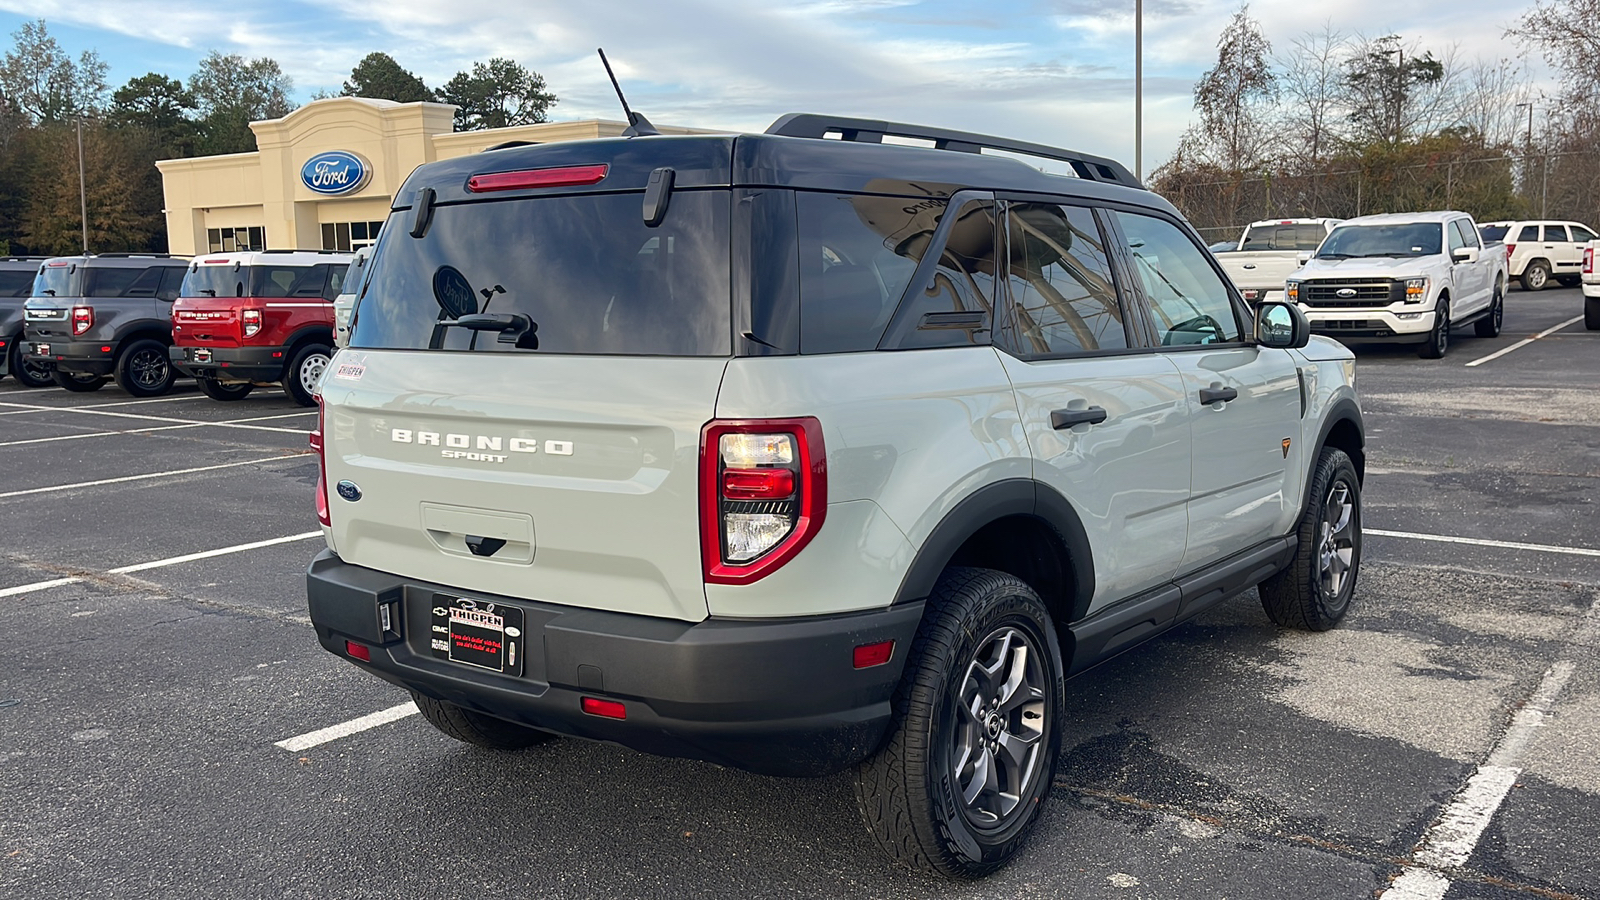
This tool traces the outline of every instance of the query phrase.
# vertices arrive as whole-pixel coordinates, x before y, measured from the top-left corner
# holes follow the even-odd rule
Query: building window
[[[325,223],[321,225],[322,235],[322,250],[351,251],[369,246],[374,243],[383,224],[382,220],[354,222]]]
[[[251,226],[214,229],[208,229],[209,252],[261,251],[265,249],[264,228]]]

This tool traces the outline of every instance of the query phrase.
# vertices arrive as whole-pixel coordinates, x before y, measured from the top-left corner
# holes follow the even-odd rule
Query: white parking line
[[[1451,886],[1449,880],[1440,874],[1420,869],[1406,869],[1381,896],[1387,900],[1443,900]]]
[[[248,460],[216,465],[120,477],[72,484],[43,487],[0,493],[0,499],[49,492],[65,491],[98,486],[197,473],[305,457],[308,453],[297,453],[267,458]]]
[[[201,422],[195,421],[188,424],[155,426],[108,431],[53,436],[49,437],[0,442],[0,447],[25,445],[130,434],[138,434],[213,426],[223,427],[238,426],[248,423],[316,415],[315,409],[301,412],[277,415],[252,417],[240,419]],[[300,429],[271,429],[277,431],[307,433]]]
[[[1466,367],[1475,367],[1503,356],[1578,322],[1584,319],[1584,315],[1579,315],[1544,331],[1481,358],[1466,363]]]
[[[1459,544],[1581,556],[1600,557],[1600,549],[1596,549],[1472,538],[1374,529],[1363,529],[1363,534],[1367,535]]]
[[[79,413],[87,415],[92,415],[181,424],[195,424],[197,420],[107,411],[101,408],[79,407],[48,407],[14,403],[0,402],[0,406],[25,407],[21,412],[37,412],[41,411]],[[202,422],[207,425],[293,433],[304,433],[297,429],[289,429],[266,426]],[[10,413],[0,413],[5,416]]]
[[[419,713],[416,703],[409,701],[403,704],[277,742],[273,745],[290,752],[299,752]]]
[[[126,574],[170,566],[192,561],[220,556],[277,545],[298,542],[321,536],[322,532],[318,530],[299,534],[230,546],[110,569],[106,574]],[[32,583],[0,589],[0,599],[82,582],[84,577],[73,576]]]

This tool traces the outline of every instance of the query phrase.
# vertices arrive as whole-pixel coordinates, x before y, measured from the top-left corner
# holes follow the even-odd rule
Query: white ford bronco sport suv
[[[426,719],[458,740],[503,751],[570,735],[779,775],[818,775],[853,767],[865,825],[889,856],[912,868],[975,877],[1002,866],[1038,819],[1061,747],[1067,678],[1258,584],[1268,617],[1280,624],[1322,631],[1346,615],[1360,563],[1363,432],[1349,351],[1310,332],[1298,308],[1268,302],[1253,316],[1182,216],[1111,160],[997,138],[874,121],[789,115],[760,135],[641,136],[507,148],[420,166],[403,186],[362,281],[349,336],[321,383],[319,515],[328,545],[308,566],[309,610],[322,647],[412,692]],[[987,148],[1066,161],[1078,176],[1050,175]],[[927,148],[882,143],[889,135],[924,140]]]

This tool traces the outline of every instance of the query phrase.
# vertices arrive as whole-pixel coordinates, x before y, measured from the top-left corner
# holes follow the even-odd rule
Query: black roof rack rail
[[[882,143],[883,136],[891,136],[932,141],[936,149],[979,154],[985,148],[1066,162],[1080,178],[1143,189],[1143,185],[1121,164],[1111,159],[1060,148],[980,134],[902,123],[803,113],[790,113],[779,118],[765,132],[771,135],[808,138],[823,138],[830,133],[838,133],[843,140],[866,143]]]
[[[280,248],[255,251],[233,251],[236,252],[255,252],[265,254],[287,254],[298,253],[321,254],[348,254],[354,252],[332,249],[286,249]]]
[[[83,254],[86,258],[140,258],[187,259],[187,258],[168,253],[146,252],[138,252],[110,252]]]
[[[25,262],[42,261],[53,257],[41,256],[11,255],[9,256],[0,256],[0,262]]]

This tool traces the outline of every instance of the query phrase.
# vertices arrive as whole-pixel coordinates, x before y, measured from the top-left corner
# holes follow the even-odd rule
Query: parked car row
[[[132,396],[151,397],[167,393],[179,376],[194,377],[204,393],[216,400],[239,400],[259,385],[280,384],[298,404],[314,405],[315,387],[333,354],[335,326],[334,301],[343,288],[354,255],[337,251],[270,250],[213,254],[189,259],[161,254],[91,254],[51,258],[0,259],[0,371],[33,388],[53,384],[74,392],[97,391],[111,379]]]
[[[1447,352],[1452,327],[1471,323],[1481,338],[1500,334],[1506,291],[1514,278],[1528,291],[1542,290],[1552,280],[1564,286],[1584,285],[1587,328],[1600,330],[1600,278],[1593,274],[1594,247],[1600,246],[1596,233],[1580,223],[1557,221],[1507,221],[1477,224],[1466,212],[1440,212],[1372,215],[1344,221],[1329,219],[1282,219],[1252,223],[1237,242],[1216,258],[1249,303],[1258,304],[1282,291],[1306,313],[1314,331],[1348,342],[1415,342],[1423,358],[1440,358]]]

